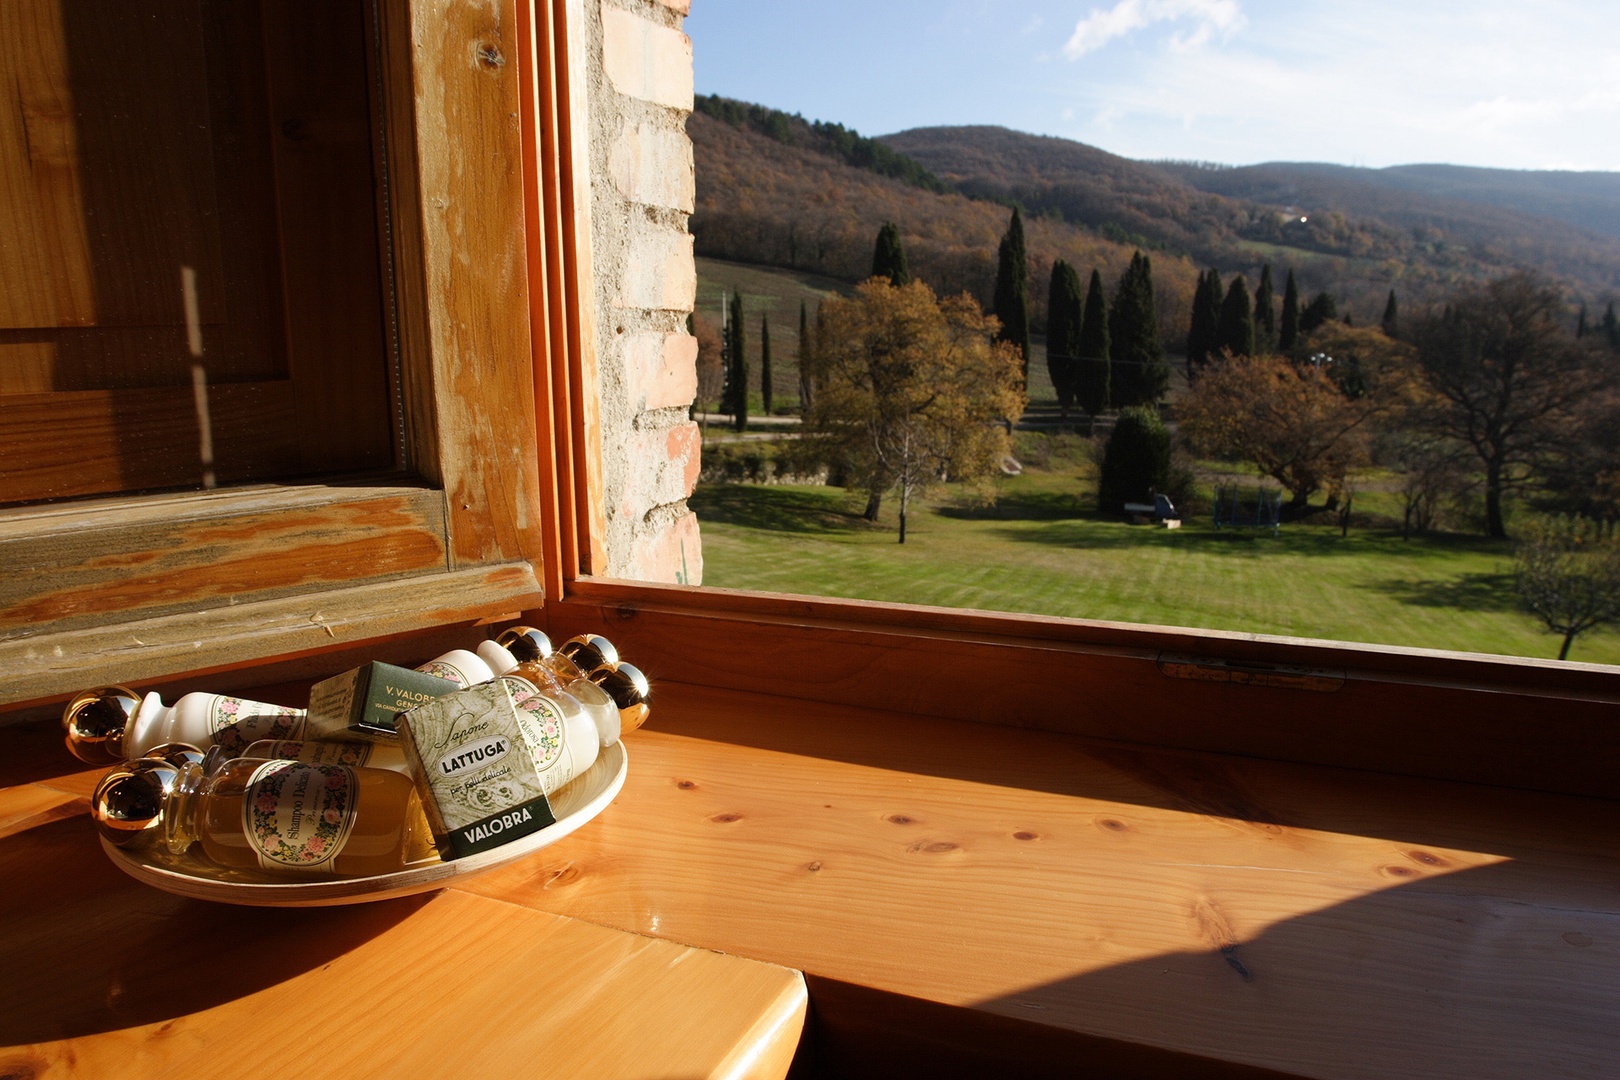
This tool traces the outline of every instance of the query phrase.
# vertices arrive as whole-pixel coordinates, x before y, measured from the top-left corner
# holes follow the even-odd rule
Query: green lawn
[[[1560,641],[1516,608],[1510,592],[1510,547],[1463,535],[1402,539],[1390,528],[1352,528],[1348,539],[1328,525],[1285,525],[1280,535],[1215,530],[1204,517],[1174,531],[1107,520],[1091,511],[1072,470],[1054,469],[1010,478],[996,507],[975,509],[954,505],[949,497],[912,511],[906,545],[896,544],[893,498],[884,501],[884,520],[874,527],[858,517],[863,502],[837,488],[703,484],[691,499],[703,527],[704,584],[714,586],[1496,653],[1555,658]],[[1582,635],[1569,659],[1620,665],[1620,632],[1605,630]]]

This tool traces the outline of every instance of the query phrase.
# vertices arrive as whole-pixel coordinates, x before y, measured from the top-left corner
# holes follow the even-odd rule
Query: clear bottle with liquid
[[[317,765],[339,765],[385,769],[411,775],[404,751],[397,743],[387,742],[265,739],[256,741],[239,751],[232,751],[217,745],[207,751],[202,762],[205,773],[212,775],[233,758],[288,760]]]
[[[103,777],[92,796],[92,814],[103,836],[121,848],[163,844],[172,854],[183,854],[197,844],[206,858],[224,867],[298,875],[369,876],[399,871],[424,846],[417,834],[425,825],[413,781],[403,774],[381,769],[242,758],[227,761],[211,776],[192,755],[172,753],[119,764]]]

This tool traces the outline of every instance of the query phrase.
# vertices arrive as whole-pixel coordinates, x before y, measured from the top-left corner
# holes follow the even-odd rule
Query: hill
[[[869,275],[876,233],[886,219],[898,223],[913,274],[942,294],[967,291],[988,307],[994,282],[996,248],[1009,220],[1008,206],[950,191],[939,191],[845,161],[815,145],[781,141],[747,123],[737,126],[699,111],[687,120],[696,162],[697,202],[691,225],[698,255],[809,272],[853,283]],[[1032,318],[1043,327],[1047,283],[1054,260],[1064,258],[1086,274],[1095,266],[1110,290],[1129,263],[1135,247],[1085,227],[1046,217],[1026,221],[1027,246],[1030,254]],[[1164,339],[1171,344],[1182,339],[1198,269],[1186,256],[1155,252],[1153,258]]]
[[[1572,299],[1596,310],[1620,295],[1620,240],[1601,231],[1620,211],[1620,174],[1524,173],[1427,165],[1374,170],[1333,166],[1280,164],[1236,168],[1133,161],[1077,142],[982,126],[925,128],[872,139],[838,126],[721,98],[702,98],[688,123],[697,167],[698,205],[691,223],[700,255],[787,268],[854,282],[867,275],[876,231],[886,219],[897,222],[914,272],[941,292],[969,291],[987,305],[993,285],[996,247],[1013,203],[1024,206],[1031,254],[1032,320],[1037,332],[1044,327],[1045,286],[1053,260],[1063,257],[1085,273],[1096,266],[1110,289],[1138,247],[1153,255],[1164,342],[1173,350],[1182,341],[1196,272],[1207,265],[1256,281],[1262,263],[1270,263],[1279,281],[1292,268],[1306,294],[1331,291],[1356,322],[1376,321],[1392,287],[1406,309],[1441,298],[1458,285],[1529,266],[1567,284]]]
[[[1574,296],[1596,304],[1620,291],[1620,240],[1507,205],[1550,206],[1561,182],[1545,179],[1516,184],[1506,170],[1467,170],[1430,166],[1375,170],[1323,165],[1275,164],[1241,167],[1135,162],[1070,140],[1028,135],[996,127],[935,127],[884,136],[883,141],[966,194],[1021,202],[1033,212],[1055,213],[1100,230],[1121,228],[1228,272],[1250,272],[1261,260],[1297,267],[1306,291],[1331,290],[1359,317],[1374,318],[1386,290],[1394,287],[1408,302],[1435,299],[1461,281],[1489,278],[1519,267],[1532,267],[1567,283]],[[1599,204],[1620,215],[1620,198],[1605,205],[1603,183],[1592,183],[1565,202],[1570,214]]]

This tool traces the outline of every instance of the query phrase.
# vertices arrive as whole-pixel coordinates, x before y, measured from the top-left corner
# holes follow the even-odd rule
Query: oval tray
[[[627,773],[627,755],[621,741],[603,749],[591,769],[550,797],[556,822],[540,831],[494,849],[449,862],[434,860],[412,864],[399,871],[370,877],[289,879],[222,867],[192,854],[176,856],[161,848],[139,851],[123,850],[102,839],[103,849],[119,868],[145,884],[189,898],[257,906],[321,906],[369,902],[441,888],[460,878],[499,867],[563,839],[605,809],[621,789]]]

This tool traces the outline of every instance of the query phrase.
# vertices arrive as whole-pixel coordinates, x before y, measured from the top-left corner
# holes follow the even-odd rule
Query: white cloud
[[[1075,59],[1101,48],[1113,40],[1160,22],[1188,21],[1194,25],[1189,35],[1176,34],[1171,41],[1176,51],[1188,51],[1207,43],[1215,33],[1229,34],[1242,25],[1245,20],[1236,0],[1120,0],[1110,9],[1096,9],[1081,19],[1063,49],[1066,56]]]
[[[1529,10],[1518,0],[1474,0],[1477,18],[1457,19],[1455,10],[1411,4],[1410,0],[1359,0],[1352,8],[1329,0],[1246,0],[1248,19],[1242,40],[1222,49],[1106,54],[1088,59],[1086,72],[1076,72],[1062,103],[1076,110],[1062,133],[1129,156],[1195,158],[1240,163],[1270,160],[1350,161],[1370,165],[1433,161],[1521,168],[1620,168],[1620,152],[1605,134],[1620,128],[1620,45],[1615,34],[1595,31],[1620,26],[1613,9],[1580,0],[1543,0],[1548,6]],[[1176,28],[1195,36],[1196,25]]]

